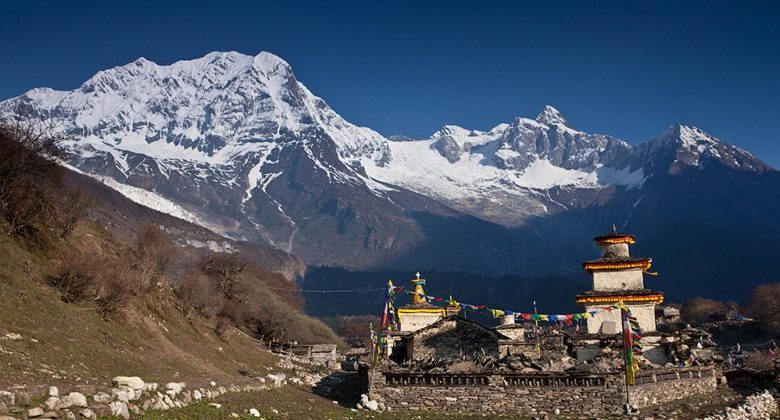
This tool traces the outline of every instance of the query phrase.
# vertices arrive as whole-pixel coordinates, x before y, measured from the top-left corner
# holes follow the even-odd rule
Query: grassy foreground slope
[[[141,296],[134,296],[114,319],[105,321],[92,302],[65,303],[61,298],[60,292],[46,284],[45,278],[55,274],[62,262],[50,257],[52,251],[31,252],[9,236],[0,236],[0,333],[4,338],[0,343],[0,385],[75,383],[102,383],[116,375],[139,375],[150,380],[175,379],[201,379],[235,377],[242,368],[253,370],[271,363],[272,357],[252,339],[235,329],[220,336],[215,333],[216,320],[197,317],[187,319],[177,308],[177,298],[170,287],[166,286]],[[91,223],[81,223],[62,246],[77,246],[96,256],[102,252],[111,252],[112,239],[108,233]]]
[[[0,125],[0,206],[0,389],[22,386],[105,386],[114,375],[140,376],[147,381],[187,381],[194,385],[216,381],[240,383],[247,373],[265,374],[277,360],[255,338],[339,343],[338,337],[321,322],[302,314],[302,302],[293,295],[277,297],[269,287],[296,288],[288,278],[298,270],[298,259],[280,251],[253,247],[223,238],[188,223],[135,204],[82,175],[56,165],[55,138],[24,127]],[[215,242],[229,252],[218,252],[196,245]]]

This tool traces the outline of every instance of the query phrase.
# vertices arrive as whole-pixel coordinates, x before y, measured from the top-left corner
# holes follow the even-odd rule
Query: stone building
[[[656,332],[655,306],[663,302],[663,293],[645,288],[644,281],[644,274],[650,267],[652,259],[632,257],[628,247],[636,242],[634,235],[617,232],[614,225],[612,231],[593,239],[603,248],[601,258],[583,263],[583,268],[592,275],[592,290],[577,296],[576,301],[585,307],[585,311],[596,311],[595,316],[587,318],[587,333],[592,334],[606,333],[613,334],[619,330],[622,323],[620,311],[599,311],[601,307],[623,302],[638,320],[643,333]]]
[[[602,248],[602,258],[582,264],[593,277],[593,289],[577,296],[577,301],[589,311],[587,333],[552,329],[541,331],[517,323],[513,315],[504,316],[499,326],[490,328],[457,316],[459,308],[452,298],[446,308],[432,305],[425,299],[424,280],[417,275],[412,303],[397,310],[400,328],[388,335],[388,357],[377,366],[361,365],[361,370],[369,397],[395,409],[479,413],[529,414],[559,410],[561,414],[598,416],[619,414],[626,400],[641,407],[714,391],[722,375],[712,339],[705,332],[692,329],[656,331],[656,305],[663,300],[663,293],[645,289],[643,276],[650,266],[650,258],[631,258],[628,247],[635,242],[634,235],[620,233],[614,230],[595,239]],[[603,309],[621,301],[639,321],[642,334],[643,359],[634,384],[627,384],[624,368],[621,311],[610,311]]]

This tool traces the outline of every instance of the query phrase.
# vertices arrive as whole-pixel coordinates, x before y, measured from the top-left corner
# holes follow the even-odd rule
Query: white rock
[[[130,388],[134,390],[143,390],[145,386],[145,382],[139,377],[135,376],[117,376],[112,379],[112,383],[114,387],[125,387]]]
[[[249,411],[249,414],[253,417],[261,417],[261,415],[259,411],[255,408],[251,408]]]
[[[215,381],[211,381],[210,380],[209,385],[213,387],[216,386],[216,382]]]
[[[195,400],[200,400],[202,397],[202,395],[200,391],[196,389],[192,393],[192,398]]]
[[[211,406],[217,409],[220,409],[222,405],[218,403],[209,403],[209,406]]]
[[[76,417],[74,413],[69,410],[64,410],[63,412],[62,419],[67,420],[76,420]]]
[[[96,418],[96,416],[94,412],[90,409],[89,408],[85,408],[79,412],[80,416],[86,419],[92,419]]]
[[[127,403],[122,401],[115,401],[110,403],[109,402],[109,406],[112,414],[114,416],[120,417],[127,420],[130,416],[128,409]]]
[[[174,395],[177,394],[182,391],[183,387],[184,389],[186,385],[184,382],[168,382],[170,383],[166,383],[165,388],[170,391],[174,391]]]
[[[40,407],[35,407],[27,410],[27,417],[29,418],[42,416],[44,414],[44,410]]]
[[[286,378],[286,375],[282,373],[278,373],[280,374],[267,374],[266,377],[271,383],[273,387],[278,388],[282,387],[283,383],[283,382]]]
[[[105,392],[100,391],[102,392],[98,392],[92,396],[93,400],[98,403],[107,403],[111,401],[112,400],[112,396]]]
[[[233,413],[230,414],[230,417],[235,418],[241,417],[238,414],[233,412]]]
[[[77,392],[69,392],[68,396],[73,406],[82,407],[87,407],[88,405],[86,396],[84,394]]]
[[[127,402],[135,399],[135,393],[133,389],[125,387],[120,388],[111,390],[111,393],[114,398],[115,399],[122,402]]]
[[[54,386],[50,386],[48,389],[48,395],[51,397],[59,397],[59,392],[58,387]]]
[[[369,400],[365,405],[366,408],[372,411],[377,411],[378,409],[378,402],[374,400]]]
[[[57,397],[52,396],[47,399],[44,403],[45,408],[49,411],[54,411],[58,410],[62,408],[62,404],[61,400]]]

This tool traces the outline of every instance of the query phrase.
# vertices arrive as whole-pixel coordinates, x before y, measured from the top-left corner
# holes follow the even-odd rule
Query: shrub
[[[780,334],[780,283],[763,284],[758,286],[752,291],[748,308],[748,313],[756,319],[762,322],[772,334]]]
[[[217,253],[210,253],[203,261],[201,265],[202,272],[210,277],[215,281],[217,288],[221,293],[230,298],[238,298],[239,291],[236,286],[240,280],[240,275],[244,270],[248,263],[243,259],[233,254]]]
[[[120,308],[124,306],[130,298],[137,290],[137,283],[135,283],[127,270],[122,267],[114,265],[113,267],[100,273],[95,279],[95,296],[94,300],[103,318],[107,320],[113,318]]]
[[[683,305],[682,312],[684,319],[691,322],[704,322],[710,319],[710,315],[726,313],[728,309],[727,305],[725,303],[702,297],[695,297]]]
[[[199,271],[191,270],[184,275],[176,290],[182,302],[182,306],[185,316],[189,318],[197,314],[207,317],[214,317],[221,309],[223,299],[210,279]]]
[[[177,251],[176,246],[167,234],[154,225],[149,223],[144,223],[140,228],[133,249],[136,260],[134,266],[137,270],[141,288],[147,290],[157,284],[165,272],[169,267]]]
[[[61,294],[62,300],[66,302],[74,302],[84,300],[92,294],[95,282],[96,270],[95,260],[78,253],[72,252],[66,255],[64,264],[57,275],[48,277],[47,282],[58,290]]]
[[[90,300],[96,304],[98,310],[105,319],[113,317],[116,313],[138,289],[137,283],[131,275],[123,262],[101,258],[76,252],[69,252],[65,256],[61,267],[57,275],[48,277],[46,281],[60,292],[62,300],[66,302],[78,302]]]
[[[60,154],[56,145],[59,139],[51,128],[33,124],[11,123],[0,123],[0,200],[0,215],[10,224],[10,234],[32,237],[38,236],[43,227],[52,227],[57,218],[57,211],[60,200],[61,167],[52,159]]]

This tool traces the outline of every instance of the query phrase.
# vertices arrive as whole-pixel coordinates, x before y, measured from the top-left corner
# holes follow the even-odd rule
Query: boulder
[[[69,392],[68,396],[73,406],[82,407],[87,407],[88,403],[87,404],[87,399],[85,395],[81,393],[77,392]]]
[[[200,400],[202,397],[202,395],[200,391],[196,389],[192,393],[192,398],[195,400]]]
[[[14,406],[16,402],[16,396],[14,393],[7,391],[0,391],[0,403],[2,403],[7,406]]]
[[[98,392],[92,396],[93,400],[98,403],[107,403],[111,401],[112,401],[112,396],[105,392],[99,391],[101,392]]]
[[[378,402],[374,400],[370,400],[364,405],[366,409],[373,411],[377,411],[378,409]]]
[[[122,418],[126,420],[130,418],[128,407],[126,402],[120,401],[115,401],[108,404],[111,411],[111,415]]]
[[[28,418],[33,418],[42,416],[44,414],[44,410],[40,407],[36,407],[28,409],[26,414]]]
[[[82,418],[89,419],[95,419],[96,417],[95,413],[90,409],[86,408],[82,410],[79,413]]]
[[[48,395],[51,397],[59,397],[59,392],[58,387],[54,386],[50,386],[48,389]]]
[[[135,392],[133,389],[126,387],[119,388],[110,390],[113,398],[119,401],[123,402],[127,402],[135,399]]]
[[[183,388],[187,385],[183,382],[168,382],[170,383],[166,383],[165,387],[167,391],[165,392],[170,395],[172,393],[172,397],[181,392]]]
[[[44,403],[44,407],[48,410],[51,411],[55,411],[60,409],[64,407],[61,400],[57,397],[51,396],[53,397],[49,397]]]
[[[76,420],[76,415],[72,412],[69,410],[64,410],[62,414],[62,419],[65,420]]]
[[[117,388],[121,387],[125,387],[130,388],[134,390],[140,390],[144,389],[145,383],[140,377],[134,376],[117,376],[112,379],[112,385]]]
[[[278,373],[280,374],[267,374],[266,377],[268,380],[273,386],[273,387],[278,388],[282,387],[283,383],[286,378],[286,375],[282,373]]]

